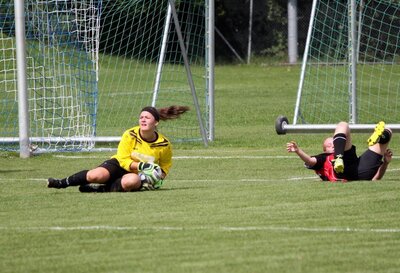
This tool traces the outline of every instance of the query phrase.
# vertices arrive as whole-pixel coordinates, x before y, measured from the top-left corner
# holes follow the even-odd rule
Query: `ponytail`
[[[157,109],[159,114],[160,119],[166,121],[164,120],[169,120],[179,118],[180,116],[181,115],[190,110],[191,109],[187,106],[170,106],[168,107]]]

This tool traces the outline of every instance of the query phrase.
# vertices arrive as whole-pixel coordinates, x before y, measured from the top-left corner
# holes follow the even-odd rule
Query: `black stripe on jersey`
[[[130,136],[135,139],[137,139],[135,140],[139,143],[142,143],[142,140],[138,137],[137,133],[133,130],[129,131]]]
[[[162,142],[154,143],[151,144],[150,147],[162,147],[167,146],[169,145],[169,141],[165,139],[164,138]]]

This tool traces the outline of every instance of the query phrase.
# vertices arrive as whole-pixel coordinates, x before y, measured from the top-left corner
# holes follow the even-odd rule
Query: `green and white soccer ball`
[[[145,170],[139,174],[142,184],[143,185],[144,185],[150,189],[153,188],[155,189],[161,187],[162,183],[163,185],[162,175],[162,171],[160,167],[158,167],[151,170]]]

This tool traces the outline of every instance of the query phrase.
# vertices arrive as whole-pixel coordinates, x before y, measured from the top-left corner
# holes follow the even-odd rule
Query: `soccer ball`
[[[157,183],[158,181],[162,179],[162,172],[160,167],[156,167],[156,168],[148,170],[144,170],[142,173],[141,178],[142,182],[144,180],[148,183],[152,184],[153,185]]]

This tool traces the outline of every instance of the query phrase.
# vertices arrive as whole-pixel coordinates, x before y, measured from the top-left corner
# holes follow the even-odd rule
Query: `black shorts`
[[[358,179],[361,180],[370,180],[374,177],[382,163],[382,160],[383,156],[372,151],[368,149],[361,155],[359,159],[358,174]]]
[[[348,180],[372,180],[379,168],[382,163],[382,155],[376,153],[368,149],[358,158],[356,152],[356,147],[353,145],[351,149],[344,152],[343,159],[345,168],[343,175],[339,176],[342,178],[346,178]]]
[[[118,160],[114,158],[110,159],[105,161],[100,165],[97,167],[102,167],[106,169],[107,169],[110,174],[110,178],[107,182],[107,183],[112,182],[126,174],[129,173],[129,172],[122,168],[119,164]]]

